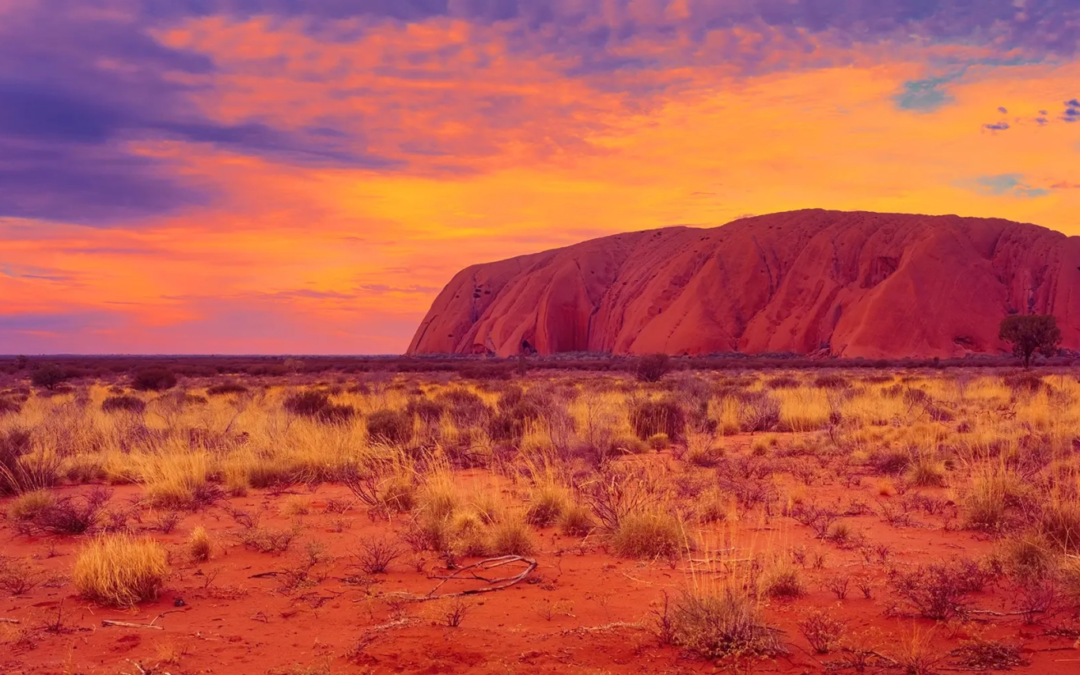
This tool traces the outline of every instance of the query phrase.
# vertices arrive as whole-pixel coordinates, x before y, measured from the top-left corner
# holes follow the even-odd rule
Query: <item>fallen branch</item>
[[[441,577],[442,581],[425,596],[421,597],[416,601],[423,601],[480,594],[502,590],[510,587],[524,580],[539,565],[535,560],[515,555],[509,555],[483,560],[461,568],[455,571],[450,575]],[[483,580],[489,585],[482,588],[468,590],[452,593],[436,594],[443,585],[452,580],[462,580],[462,575],[467,573],[477,579]],[[487,580],[477,575],[477,571],[486,571],[514,563],[523,563],[527,566],[522,572],[516,575]]]
[[[160,630],[164,630],[161,626],[157,626],[150,624],[140,624],[120,621],[102,620],[102,627],[121,627]]]
[[[9,624],[20,624],[20,621],[17,619],[13,619],[0,617],[0,623]]]

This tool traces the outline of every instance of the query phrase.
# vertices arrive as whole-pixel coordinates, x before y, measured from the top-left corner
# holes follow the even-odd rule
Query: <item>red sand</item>
[[[349,558],[361,536],[390,532],[402,523],[374,522],[356,509],[343,515],[321,513],[328,499],[350,496],[342,486],[322,486],[310,494],[312,513],[301,517],[303,530],[286,555],[251,552],[234,537],[240,529],[221,504],[187,515],[170,535],[151,531],[157,514],[146,514],[132,528],[162,540],[171,551],[174,573],[160,599],[128,611],[95,607],[77,597],[70,583],[39,586],[26,595],[0,598],[0,617],[20,620],[20,625],[0,624],[0,639],[27,628],[24,642],[0,647],[0,673],[138,673],[137,662],[149,673],[288,673],[295,665],[331,673],[554,673],[571,672],[652,673],[713,672],[717,667],[659,642],[649,623],[665,592],[674,597],[693,580],[689,560],[644,562],[614,558],[597,542],[573,540],[548,529],[539,533],[538,569],[526,582],[499,592],[470,597],[468,612],[459,628],[442,625],[445,602],[395,604],[393,592],[427,593],[438,583],[427,574],[446,574],[437,556],[424,554],[424,574],[417,571],[408,551],[392,565],[390,573],[365,580]],[[802,599],[767,604],[766,618],[784,631],[791,655],[757,665],[759,672],[816,673],[845,654],[813,655],[794,623],[810,607],[830,607],[845,620],[860,646],[895,655],[914,629],[930,637],[928,651],[940,659],[934,670],[953,670],[947,653],[973,634],[1023,644],[1030,666],[1019,670],[1049,675],[1080,673],[1079,623],[1067,614],[1044,618],[1036,625],[1025,625],[1019,616],[977,615],[970,625],[944,626],[927,620],[886,616],[893,598],[883,582],[884,565],[866,564],[860,554],[814,540],[811,530],[779,515],[763,527],[742,523],[735,542],[741,551],[805,545],[810,553],[802,572],[809,591]],[[940,519],[917,515],[924,527],[892,527],[873,514],[844,519],[873,542],[887,544],[897,565],[963,556],[978,557],[992,550],[993,542],[969,532],[942,530]],[[49,572],[69,576],[80,537],[22,537],[6,522],[0,529],[4,557],[28,558]],[[308,541],[320,541],[336,560],[316,568],[326,579],[303,589],[284,592],[281,577],[253,577],[297,564]],[[261,526],[285,530],[294,519],[278,512],[288,495],[255,494],[228,500],[228,506],[262,514]],[[866,600],[855,586],[842,602],[822,585],[827,577],[865,571],[877,578],[874,598]],[[218,543],[212,560],[198,565],[184,562],[184,542],[197,524],[206,527]],[[861,488],[809,487],[817,501],[860,498],[870,504],[881,498],[866,480]],[[991,587],[973,599],[980,610],[1010,610],[1011,592]],[[140,489],[129,485],[116,490],[111,505],[128,506]],[[103,619],[160,625],[163,631],[102,626]],[[344,655],[366,634],[371,643],[351,661]],[[825,568],[816,570],[810,561],[817,550],[826,553]],[[1045,634],[1053,627],[1075,632],[1056,637]],[[177,663],[158,663],[170,653],[181,654]],[[461,480],[487,480],[474,471]],[[60,616],[60,631],[45,629]]]

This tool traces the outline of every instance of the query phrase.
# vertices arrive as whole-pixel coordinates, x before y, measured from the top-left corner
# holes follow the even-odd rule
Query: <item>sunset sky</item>
[[[326,0],[0,0],[0,353],[401,353],[437,291],[462,267],[618,232],[681,224],[711,227],[742,216],[811,207],[1004,217],[1080,235],[1080,1],[1067,0]]]

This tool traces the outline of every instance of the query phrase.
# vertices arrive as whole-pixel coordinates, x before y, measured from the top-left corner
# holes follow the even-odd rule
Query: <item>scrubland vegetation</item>
[[[376,663],[379,647],[428,625],[466,637],[471,624],[496,632],[505,612],[531,616],[526,633],[548,633],[559,622],[591,640],[618,631],[634,634],[635,658],[670,658],[673,667],[808,669],[877,669],[923,675],[943,669],[1041,668],[1040,672],[1069,672],[1080,628],[1080,383],[1071,369],[862,369],[674,371],[658,359],[618,373],[547,371],[505,379],[443,373],[185,377],[161,371],[50,386],[13,374],[0,392],[0,484],[5,552],[0,559],[0,592],[13,596],[0,615],[19,610],[20,632],[0,635],[30,662],[43,654],[26,646],[60,639],[55,617],[34,614],[32,599],[45,592],[100,608],[150,606],[184,592],[258,612],[261,605],[244,590],[211,592],[216,574],[269,582],[258,592],[339,604],[337,617],[355,614],[342,648],[321,653],[333,673]],[[599,595],[602,586],[635,599],[621,604]]]

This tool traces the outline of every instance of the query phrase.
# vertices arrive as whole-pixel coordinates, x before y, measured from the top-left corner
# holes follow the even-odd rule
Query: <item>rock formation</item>
[[[492,353],[507,357],[523,351],[544,354],[579,351],[637,354],[660,352],[695,355],[724,352],[822,354],[864,358],[949,357],[1007,351],[997,338],[999,321],[1009,312],[1055,314],[1063,335],[1062,347],[1080,350],[1080,239],[1037,226],[995,219],[805,210],[746,218],[712,229],[677,227],[613,235],[554,250],[468,267],[455,276],[434,302],[412,340],[408,353]]]

